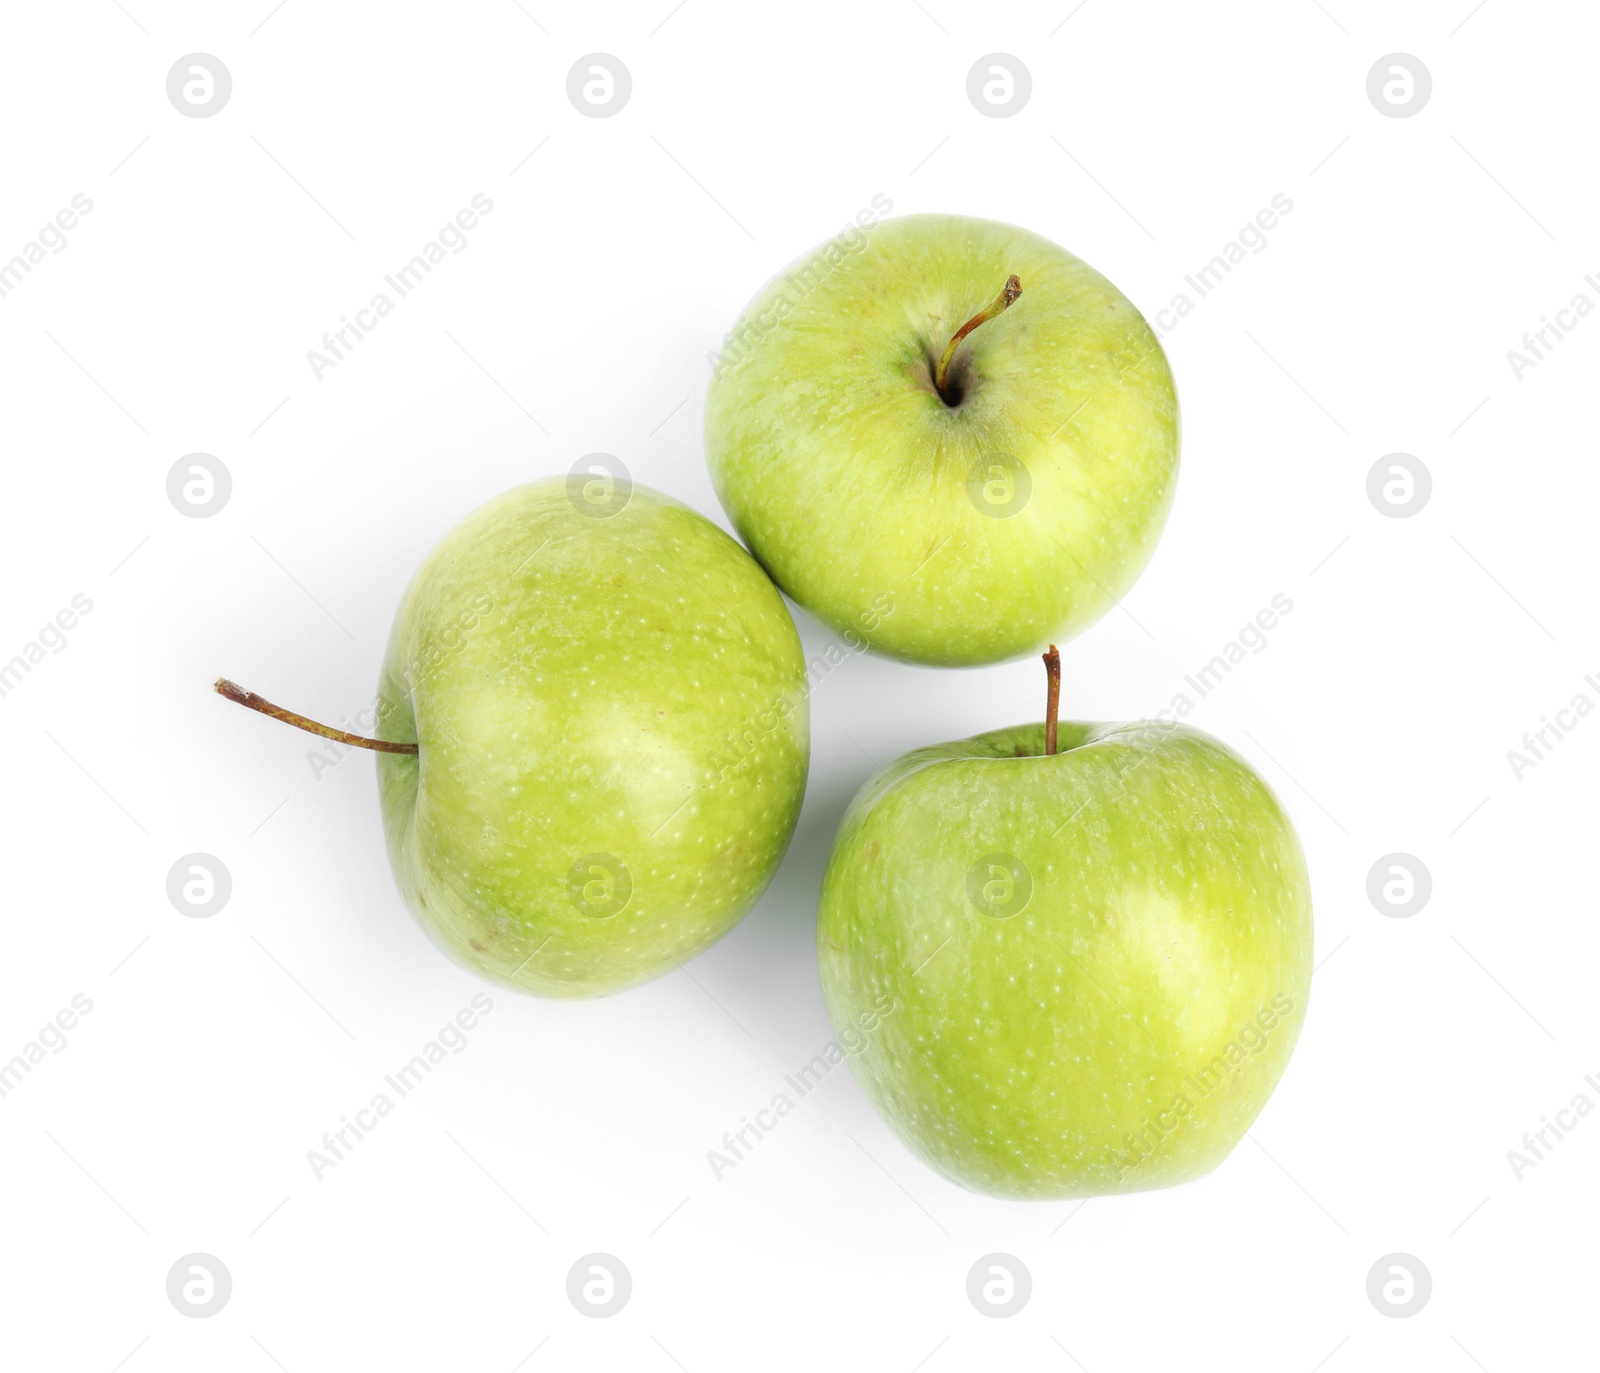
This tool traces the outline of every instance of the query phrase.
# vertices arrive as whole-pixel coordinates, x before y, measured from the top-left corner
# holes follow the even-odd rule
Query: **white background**
[[[0,1055],[9,1056],[80,992],[94,1009],[0,1104],[4,1204],[0,1360],[27,1369],[756,1369],[1418,1369],[1572,1367],[1590,1348],[1600,1123],[1585,1120],[1518,1181],[1505,1155],[1600,1073],[1592,851],[1599,719],[1591,716],[1518,781],[1505,755],[1600,670],[1593,611],[1595,317],[1518,380],[1505,355],[1600,272],[1592,143],[1600,20],[1579,4],[1277,0],[1250,4],[723,3],[355,5],[102,2],[8,7],[0,59],[4,259],[81,192],[95,208],[0,304],[5,463],[0,659],[82,592],[94,609],[0,704],[8,888],[0,979]],[[488,988],[495,1007],[454,1055],[319,1182],[305,1156],[485,985],[441,958],[404,911],[388,875],[369,758],[314,776],[310,744],[209,694],[217,674],[334,721],[369,704],[393,606],[414,565],[457,519],[501,490],[601,450],[720,521],[700,449],[707,357],[760,282],[885,194],[899,211],[963,211],[1030,226],[1092,261],[1151,316],[1280,191],[1294,210],[1165,340],[1184,404],[1183,473],[1164,542],[1124,606],[1066,647],[1065,715],[1102,720],[1154,714],[1278,592],[1295,608],[1190,718],[1249,756],[1290,806],[1313,870],[1319,968],[1300,1048],[1251,1136],[1213,1176],[1181,1189],[1085,1203],[1009,1204],[961,1192],[907,1153],[840,1070],[718,1182],[705,1155],[830,1040],[812,952],[815,892],[844,805],[880,760],[1039,714],[1038,664],[943,672],[854,657],[814,694],[810,792],[792,849],[769,894],[734,933],[679,974],[608,1000],[562,1005]],[[305,355],[480,191],[495,208],[424,284],[319,381]],[[964,1296],[968,1268],[998,1250],[1028,1266],[1033,1299],[1011,1320],[984,1317]],[[213,518],[183,518],[165,496],[168,468],[198,450],[228,465],[234,494]],[[568,1268],[598,1250],[628,1265],[634,1295],[616,1317],[587,1319],[566,1298]],[[1408,920],[1381,916],[1365,896],[1373,862],[1402,850],[1432,871],[1432,900]],[[185,918],[166,899],[168,868],[196,850],[226,863],[233,896],[212,919]],[[217,1316],[187,1319],[166,1298],[168,1268],[198,1250],[227,1264],[234,1294]],[[1434,494],[1420,515],[1387,519],[1365,494],[1373,462],[1401,450],[1427,464]],[[628,65],[633,97],[614,118],[584,118],[565,95],[568,68],[595,51]],[[1385,118],[1366,97],[1368,68],[1397,50],[1428,65],[1434,93],[1419,115]],[[168,68],[197,51],[228,65],[233,97],[212,118],[183,118],[165,96]],[[1033,97],[1013,118],[983,117],[964,91],[974,61],[1000,51],[1027,64]],[[1373,1262],[1401,1250],[1427,1265],[1434,1295],[1413,1318],[1381,1315],[1365,1294]],[[832,640],[797,611],[809,652]]]

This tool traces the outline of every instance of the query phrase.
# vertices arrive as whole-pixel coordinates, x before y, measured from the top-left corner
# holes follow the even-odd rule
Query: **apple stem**
[[[966,322],[949,341],[939,362],[935,377],[935,387],[941,397],[949,403],[946,386],[949,365],[957,347],[965,337],[979,326],[1006,310],[1022,294],[1022,287],[1018,275],[1012,274],[1008,278],[998,296],[985,308]]]
[[[1045,727],[1045,751],[1047,756],[1057,755],[1057,725],[1060,690],[1060,655],[1055,645],[1051,644],[1046,653],[1042,655],[1047,670],[1047,707]]]
[[[381,752],[416,755],[420,752],[417,744],[396,742],[368,738],[324,725],[278,706],[224,678],[219,678],[214,684],[214,691],[230,700],[263,714],[311,733],[348,745]]]

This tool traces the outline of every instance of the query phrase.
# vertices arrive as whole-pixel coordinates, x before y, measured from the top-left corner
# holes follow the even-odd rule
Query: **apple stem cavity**
[[[958,346],[965,337],[978,327],[1003,312],[1015,302],[1023,291],[1019,276],[1012,274],[1007,279],[998,296],[985,308],[966,322],[949,341],[939,362],[935,376],[935,389],[947,405],[955,405],[960,398],[952,399],[947,389],[947,379],[950,362]]]
[[[347,745],[382,752],[416,755],[420,752],[417,744],[397,742],[368,738],[324,725],[278,706],[224,678],[219,678],[214,684],[214,690],[226,698],[272,718],[306,731]]]
[[[1045,727],[1045,752],[1047,756],[1057,755],[1057,730],[1060,688],[1060,655],[1055,645],[1051,644],[1042,656],[1047,672],[1047,705]]]

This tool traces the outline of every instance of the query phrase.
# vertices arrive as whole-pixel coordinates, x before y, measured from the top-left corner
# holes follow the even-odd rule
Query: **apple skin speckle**
[[[1107,725],[1061,722],[1059,754],[1044,756],[1043,724],[1017,727],[908,753],[867,783],[847,813],[825,875],[816,942],[825,1003],[863,1091],[910,1147],[944,1175],[977,1192],[1016,1198],[1081,1197],[1169,1186],[1201,1176],[1224,1160],[1261,1110],[1289,1061],[1305,1013],[1312,966],[1311,888],[1301,847],[1283,807],[1249,765],[1216,740],[1188,726],[1159,722]]]
[[[417,571],[398,609],[378,687],[381,736],[419,745],[418,755],[378,753],[380,797],[392,869],[403,897],[423,928],[462,965],[505,985],[552,997],[601,996],[661,975],[710,946],[747,912],[773,877],[798,819],[810,755],[806,671],[798,634],[777,590],[743,548],[704,517],[667,497],[635,484],[623,509],[601,518],[578,509],[564,477],[521,486],[480,508],[449,533]]]

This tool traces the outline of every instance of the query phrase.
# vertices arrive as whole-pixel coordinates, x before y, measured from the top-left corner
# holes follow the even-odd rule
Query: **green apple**
[[[820,900],[818,955],[825,1002],[866,1095],[908,1145],[944,1175],[976,1191],[1014,1198],[1063,1198],[1140,1190],[1180,1183],[1213,1169],[1241,1139],[1285,1070],[1306,1010],[1313,950],[1309,884],[1302,851],[1285,811],[1258,774],[1217,740],[1181,724],[1149,721],[1130,724],[1060,723],[1058,753],[1048,753],[1045,725],[1025,725],[908,753],[870,780],[849,809],[828,866]]]
[[[1153,551],[1172,498],[1177,469],[1178,407],[1168,363],[1152,330],[1124,294],[1087,264],[1037,234],[1001,223],[947,215],[917,215],[850,230],[794,264],[758,294],[715,357],[705,416],[707,460],[719,498],[747,545],[785,593],[840,632],[859,631],[878,598],[891,597],[895,609],[870,637],[874,648],[902,659],[948,666],[1005,660],[1082,630],[1130,587]]]
[[[608,994],[662,974],[711,945],[735,924],[765,889],[785,852],[801,807],[809,753],[805,665],[798,634],[777,590],[736,541],[694,511],[646,488],[580,476],[531,483],[489,502],[451,530],[418,570],[398,609],[378,687],[379,797],[397,887],[423,928],[461,964],[497,982],[550,997]]]

